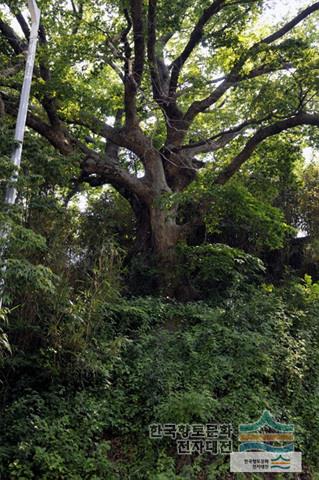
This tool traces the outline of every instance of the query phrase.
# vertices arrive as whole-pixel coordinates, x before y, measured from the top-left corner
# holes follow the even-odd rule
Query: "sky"
[[[265,18],[271,22],[277,22],[281,19],[285,19],[287,17],[292,17],[301,9],[313,4],[315,2],[311,0],[268,0],[268,7],[265,13]]]

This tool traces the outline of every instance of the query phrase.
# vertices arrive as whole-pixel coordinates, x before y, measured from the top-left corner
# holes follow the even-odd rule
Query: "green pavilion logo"
[[[249,424],[243,424],[239,426],[239,452],[235,452],[231,454],[231,472],[261,472],[269,473],[302,472],[301,452],[295,452],[294,447],[294,426],[291,424],[285,424],[277,422],[270,413],[269,411],[265,410],[262,415],[256,422]]]

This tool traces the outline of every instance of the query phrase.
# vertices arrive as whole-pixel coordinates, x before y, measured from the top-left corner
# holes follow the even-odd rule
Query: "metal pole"
[[[37,5],[36,0],[28,0],[28,6],[31,17],[31,29],[24,78],[20,99],[14,139],[15,143],[11,158],[11,161],[15,168],[14,173],[6,190],[5,203],[9,205],[14,205],[16,200],[17,192],[16,188],[14,184],[17,180],[18,176],[18,170],[20,166],[27,114],[32,80],[37,44],[40,20],[40,10]],[[8,236],[8,231],[5,227],[0,234],[3,242],[5,244]],[[0,309],[2,305],[2,298],[4,283],[3,279],[0,279]],[[5,264],[1,272],[4,273],[6,268]]]
[[[16,169],[15,173],[11,179],[11,183],[17,180],[18,170],[20,166],[25,129],[28,107],[33,73],[38,36],[40,17],[40,11],[38,8],[35,0],[28,0],[28,4],[31,16],[32,25],[31,29],[28,52],[23,85],[20,98],[20,101],[14,139],[15,143],[14,149],[12,153],[11,160]],[[15,203],[17,192],[14,185],[7,186],[5,203],[12,205]]]

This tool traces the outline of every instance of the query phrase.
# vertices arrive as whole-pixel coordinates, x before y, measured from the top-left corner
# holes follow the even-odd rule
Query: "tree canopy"
[[[211,185],[223,185],[239,173],[247,161],[253,169],[252,157],[270,138],[292,131],[306,143],[308,138],[312,138],[319,124],[318,109],[318,36],[315,26],[318,19],[319,2],[313,2],[277,25],[264,24],[263,15],[267,2],[259,0],[219,0],[203,2],[186,1],[174,3],[165,0],[93,2],[83,0],[67,2],[39,1],[42,12],[37,63],[32,90],[32,99],[27,120],[28,126],[48,141],[68,161],[68,155],[78,159],[79,172],[73,180],[74,189],[84,181],[94,186],[110,184],[131,203],[139,226],[139,244],[144,250],[151,248],[161,257],[187,235],[192,226],[190,219],[178,220],[178,204],[166,213],[161,206],[162,198],[183,191],[198,177],[199,172],[210,172]],[[8,1],[0,19],[2,71],[0,75],[2,109],[10,116],[16,116],[29,30],[22,2]]]

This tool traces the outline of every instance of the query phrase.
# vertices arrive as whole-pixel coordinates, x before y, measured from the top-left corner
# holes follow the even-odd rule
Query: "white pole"
[[[40,11],[35,0],[28,0],[28,6],[31,17],[31,29],[24,78],[20,99],[17,119],[14,139],[15,143],[11,158],[11,162],[14,164],[15,170],[11,178],[10,185],[6,188],[5,203],[9,205],[14,205],[16,200],[17,192],[16,188],[13,184],[17,181],[18,175],[18,170],[20,166],[27,114],[32,80],[37,44],[40,20]],[[2,241],[5,245],[8,235],[8,231],[5,227],[0,233],[0,237],[2,237]],[[4,284],[3,277],[0,280],[0,307],[1,309]],[[2,274],[5,274],[5,264],[2,269]]]
[[[31,29],[28,52],[23,85],[20,98],[20,101],[14,139],[15,143],[14,149],[12,153],[11,160],[16,169],[10,182],[14,182],[17,180],[18,170],[20,166],[25,129],[28,107],[33,73],[38,36],[40,17],[40,11],[38,8],[35,0],[28,0],[28,4],[31,16],[32,25]],[[17,193],[15,185],[7,186],[5,202],[11,206],[15,203]]]

